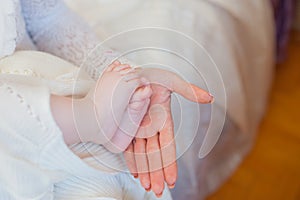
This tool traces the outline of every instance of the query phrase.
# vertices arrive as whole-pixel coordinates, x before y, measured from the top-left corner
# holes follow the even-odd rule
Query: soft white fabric
[[[1,2],[0,13],[0,58],[4,56],[12,54],[15,50],[16,44],[15,40],[17,36],[16,27],[16,23],[15,19],[16,19],[15,13],[15,9],[13,1],[9,0],[4,0]]]
[[[78,78],[78,68],[69,63],[49,54],[33,51],[18,52],[0,60],[0,93],[1,97],[0,112],[0,119],[3,123],[0,127],[0,160],[1,164],[0,199],[86,199],[90,198],[101,199],[157,199],[153,193],[147,193],[141,186],[139,182],[126,172],[126,166],[121,155],[108,152],[103,146],[90,143],[85,143],[74,145],[69,149],[64,142],[61,132],[52,118],[49,99],[50,93],[68,96],[86,94],[89,88],[85,85],[95,83],[88,75],[81,72]],[[163,199],[170,199],[170,193],[166,190]],[[75,81],[78,89],[74,90]]]
[[[29,38],[27,31],[26,33],[25,23],[21,11],[19,0],[1,0],[0,15],[0,58],[11,54],[15,51],[16,47],[18,50],[23,49],[36,49],[32,42]]]
[[[34,1],[25,0],[19,1],[5,0],[0,12],[1,44],[4,49],[0,57],[0,94],[1,98],[0,113],[1,122],[0,129],[0,160],[1,164],[0,199],[6,200],[17,199],[135,199],[157,199],[153,193],[147,193],[141,186],[139,182],[126,172],[126,168],[122,155],[112,154],[101,146],[93,144],[79,144],[68,148],[63,140],[62,134],[52,117],[49,100],[50,94],[69,95],[81,95],[85,94],[94,80],[111,61],[117,58],[117,54],[106,48],[101,48],[96,60],[86,70],[90,76],[81,72],[78,80],[78,68],[69,63],[49,55],[36,52],[18,52],[12,55],[15,50],[26,49],[39,49],[50,52],[76,64],[80,64],[90,49],[97,45],[98,40],[93,33],[78,17],[68,10],[60,0]],[[171,199],[170,194],[166,188],[163,199]],[[25,21],[27,26],[28,34],[25,29]]]

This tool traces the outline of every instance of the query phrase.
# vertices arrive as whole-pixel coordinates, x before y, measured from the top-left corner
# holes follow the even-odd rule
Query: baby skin
[[[137,133],[141,122],[148,110],[150,99],[152,93],[150,84],[157,84],[181,95],[191,101],[201,103],[209,103],[213,100],[210,94],[198,87],[185,81],[175,73],[161,69],[151,68],[142,69],[142,68],[133,69],[128,65],[114,61],[103,73],[95,85],[84,98],[70,100],[70,98],[65,97],[52,96],[51,104],[57,104],[53,108],[54,117],[62,131],[67,144],[72,144],[82,142],[92,142],[103,145],[112,152],[117,153],[123,152],[128,146]],[[155,127],[163,126],[163,120],[156,120],[157,125],[151,125]],[[147,134],[138,136],[144,138],[148,138],[152,136]],[[65,117],[66,115],[73,117]]]
[[[105,147],[112,152],[116,153],[123,152],[127,147],[135,135],[143,118],[147,111],[152,92],[148,81],[139,75],[138,71],[134,70],[128,65],[123,65],[116,61],[106,69],[98,81],[94,89],[89,93],[85,99],[88,99],[93,102],[97,120],[97,124],[100,130],[95,136],[94,134],[92,141],[100,144],[104,144]]]
[[[117,153],[123,152],[128,146],[134,137],[135,137],[141,122],[147,112],[152,92],[149,83],[162,85],[170,90],[175,92],[194,102],[209,103],[212,99],[208,93],[194,85],[188,83],[175,74],[171,72],[159,69],[134,69],[127,65],[123,65],[116,61],[105,70],[95,87],[89,94],[87,97],[93,102],[96,113],[97,123],[101,130],[95,135],[93,137],[92,141],[103,145],[112,152]],[[162,115],[161,120],[156,120],[154,126],[152,123],[152,127],[163,127],[164,119],[163,111],[161,111]],[[138,136],[147,138],[153,135],[140,135]]]
[[[52,96],[51,104],[57,104],[53,108],[54,117],[62,131],[67,144],[72,144],[82,142],[93,142],[98,144],[102,144],[109,150],[115,153],[123,152],[128,146],[136,134],[141,122],[148,110],[150,99],[152,93],[150,84],[157,84],[181,95],[191,101],[201,103],[210,103],[213,99],[207,92],[196,86],[185,81],[175,73],[161,69],[151,68],[142,69],[142,68],[133,69],[128,65],[119,63],[118,60],[109,66],[103,73],[95,85],[83,99],[74,99]],[[157,120],[159,123],[153,127],[162,126],[163,119]],[[148,134],[139,136],[146,138],[153,136]],[[73,117],[65,117],[66,115]]]

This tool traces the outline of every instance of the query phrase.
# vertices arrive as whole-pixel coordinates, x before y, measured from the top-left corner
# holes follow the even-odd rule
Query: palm
[[[164,182],[166,182],[170,188],[174,188],[177,177],[176,150],[174,138],[173,120],[172,118],[170,106],[171,100],[171,91],[167,88],[170,88],[187,99],[194,102],[201,103],[210,103],[213,101],[213,97],[209,93],[195,85],[186,82],[178,76],[173,74],[170,72],[158,72],[152,69],[148,70],[140,70],[141,75],[154,83],[160,83],[166,85],[151,84],[151,86],[153,93],[150,100],[148,111],[144,117],[136,135],[136,139],[134,141],[127,149],[124,154],[129,170],[135,177],[139,177],[141,184],[147,191],[151,189],[158,197],[161,196],[164,188]]]
[[[130,146],[125,154],[129,169],[135,176],[139,176],[141,183],[145,189],[152,189],[157,195],[161,194],[164,188],[164,182],[165,180],[170,187],[173,187],[177,178],[176,152],[174,138],[173,127],[173,123],[170,106],[171,98],[171,91],[165,87],[154,84],[151,85],[153,92],[149,107],[150,112],[147,113],[144,118],[136,137],[136,142]],[[151,112],[155,106],[157,109],[153,112]]]

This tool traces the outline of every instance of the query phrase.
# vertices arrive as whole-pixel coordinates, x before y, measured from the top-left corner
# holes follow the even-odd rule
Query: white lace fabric
[[[68,8],[62,0],[20,0],[24,17],[26,24],[27,30],[38,50],[50,53],[73,63],[78,66],[82,66],[95,81],[103,69],[108,66],[111,62],[117,58],[118,53],[102,46],[97,46],[101,42],[92,29],[79,17]],[[129,62],[123,59],[122,62]],[[98,48],[94,50],[96,46]]]

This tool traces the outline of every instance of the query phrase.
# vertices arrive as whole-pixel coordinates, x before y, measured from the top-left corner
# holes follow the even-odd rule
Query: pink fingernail
[[[156,194],[156,197],[161,198],[163,194],[163,192],[159,193],[161,194]]]
[[[146,191],[150,191],[151,189],[151,184],[150,183],[146,183],[148,184],[144,184],[146,185],[145,189]]]
[[[210,92],[209,95],[211,98],[210,103],[213,103],[214,101],[214,97]]]
[[[169,189],[171,189],[175,188],[175,183],[171,185],[168,185]]]
[[[208,103],[212,103],[214,98],[214,96],[213,95],[209,93],[205,93],[203,96],[204,101],[206,101]]]
[[[138,176],[137,174],[132,174],[132,175],[135,179],[139,177]]]

